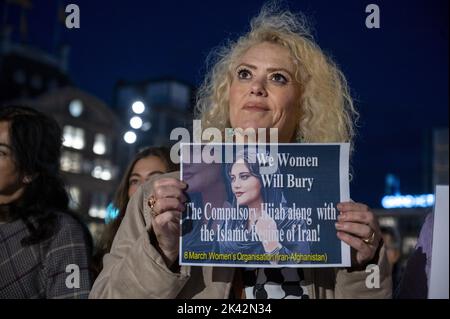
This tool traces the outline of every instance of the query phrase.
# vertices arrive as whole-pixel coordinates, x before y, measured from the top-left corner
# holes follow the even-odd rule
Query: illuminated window
[[[106,215],[108,202],[107,201],[107,194],[103,193],[93,193],[90,208],[88,213],[90,217],[105,219]]]
[[[93,147],[93,152],[98,155],[102,155],[106,154],[108,150],[107,143],[107,139],[105,135],[103,134],[96,134],[95,137]]]
[[[63,145],[66,147],[73,148],[79,150],[83,149],[85,144],[84,134],[84,130],[80,128],[78,128],[71,126],[64,126],[63,133],[63,139],[64,137]]]
[[[67,151],[63,151],[61,156],[60,163],[60,169],[65,172],[78,173],[80,173],[82,168],[81,166],[82,164],[82,158],[81,154],[75,152]]]
[[[95,160],[91,173],[92,177],[103,180],[108,181],[112,179],[113,179],[115,171],[113,166],[110,161],[106,160]]]
[[[69,186],[68,190],[69,194],[69,200],[70,198],[69,204],[69,208],[72,210],[76,210],[78,209],[81,202],[81,191],[79,187],[75,186]]]

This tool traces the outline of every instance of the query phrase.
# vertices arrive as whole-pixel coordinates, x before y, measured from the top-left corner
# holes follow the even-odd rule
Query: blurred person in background
[[[92,248],[92,239],[85,225],[79,221],[77,217],[68,210],[69,198],[59,174],[59,167],[62,142],[61,130],[55,120],[31,108],[19,106],[0,107],[0,298],[84,298],[88,296],[92,281],[89,265]]]
[[[178,166],[171,161],[169,149],[165,147],[146,147],[138,152],[129,164],[125,171],[114,198],[114,205],[118,213],[111,223],[107,225],[100,239],[94,258],[94,272],[96,277],[102,268],[102,260],[104,255],[109,252],[116,233],[125,215],[128,202],[139,186],[146,182],[152,176],[161,174],[177,170]]]
[[[401,278],[402,272],[402,268],[400,262],[401,255],[400,242],[400,236],[398,232],[395,228],[383,226],[380,228],[386,251],[387,259],[389,263],[392,268],[392,272],[393,292],[395,291],[399,284]]]
[[[395,299],[427,299],[430,277],[430,273],[432,257],[432,249],[433,233],[434,217],[434,213],[428,213],[422,226],[415,249],[409,257],[400,282],[394,295]]]

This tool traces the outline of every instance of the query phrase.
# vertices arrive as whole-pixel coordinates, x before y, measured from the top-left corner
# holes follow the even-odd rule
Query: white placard
[[[429,299],[449,299],[449,186],[437,185],[436,187],[435,198],[434,221],[433,232],[432,255],[428,296]]]

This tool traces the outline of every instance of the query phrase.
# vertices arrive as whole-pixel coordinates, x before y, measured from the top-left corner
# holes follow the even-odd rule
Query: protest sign
[[[182,230],[180,241],[180,264],[185,265],[260,267],[350,267],[350,247],[337,238],[335,224],[339,212],[336,207],[337,203],[349,200],[349,144],[277,144],[276,151],[267,144],[250,145],[220,144],[207,145],[185,144],[181,145],[181,179],[189,185],[187,191],[189,201],[181,222]]]

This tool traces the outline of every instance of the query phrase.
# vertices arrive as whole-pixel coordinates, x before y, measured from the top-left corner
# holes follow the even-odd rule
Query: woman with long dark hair
[[[59,165],[62,139],[60,126],[53,119],[31,108],[19,106],[0,107],[0,298],[84,298],[88,296],[92,281],[89,271],[89,259],[92,241],[86,227],[68,210],[69,199],[59,172]]]
[[[95,272],[98,273],[102,270],[102,260],[104,255],[110,251],[114,238],[125,215],[125,212],[130,198],[135,193],[139,186],[146,182],[148,179],[156,174],[161,174],[177,170],[179,166],[171,162],[169,150],[165,147],[158,147],[145,147],[138,152],[129,164],[125,171],[114,198],[114,205],[118,212],[117,216],[111,223],[107,225],[105,230],[99,242],[95,258]]]
[[[294,229],[298,232],[299,226],[304,228],[305,224],[303,220],[289,219],[273,219],[267,212],[265,204],[272,203],[276,203],[280,205],[287,211],[287,202],[281,189],[264,185],[260,171],[261,164],[256,155],[256,150],[249,147],[244,149],[236,155],[236,160],[232,163],[226,164],[226,174],[233,196],[232,203],[232,207],[241,209],[245,209],[249,212],[248,216],[248,220],[230,220],[225,222],[227,229],[233,229],[246,228],[251,232],[256,234],[257,241],[252,240],[246,241],[220,241],[220,247],[223,252],[238,251],[243,253],[264,254],[272,255],[279,254],[289,254],[293,252],[309,253],[309,245],[306,243],[290,242],[277,239],[273,234],[277,234],[281,230],[285,231],[289,229]],[[278,263],[275,260],[271,263]]]

